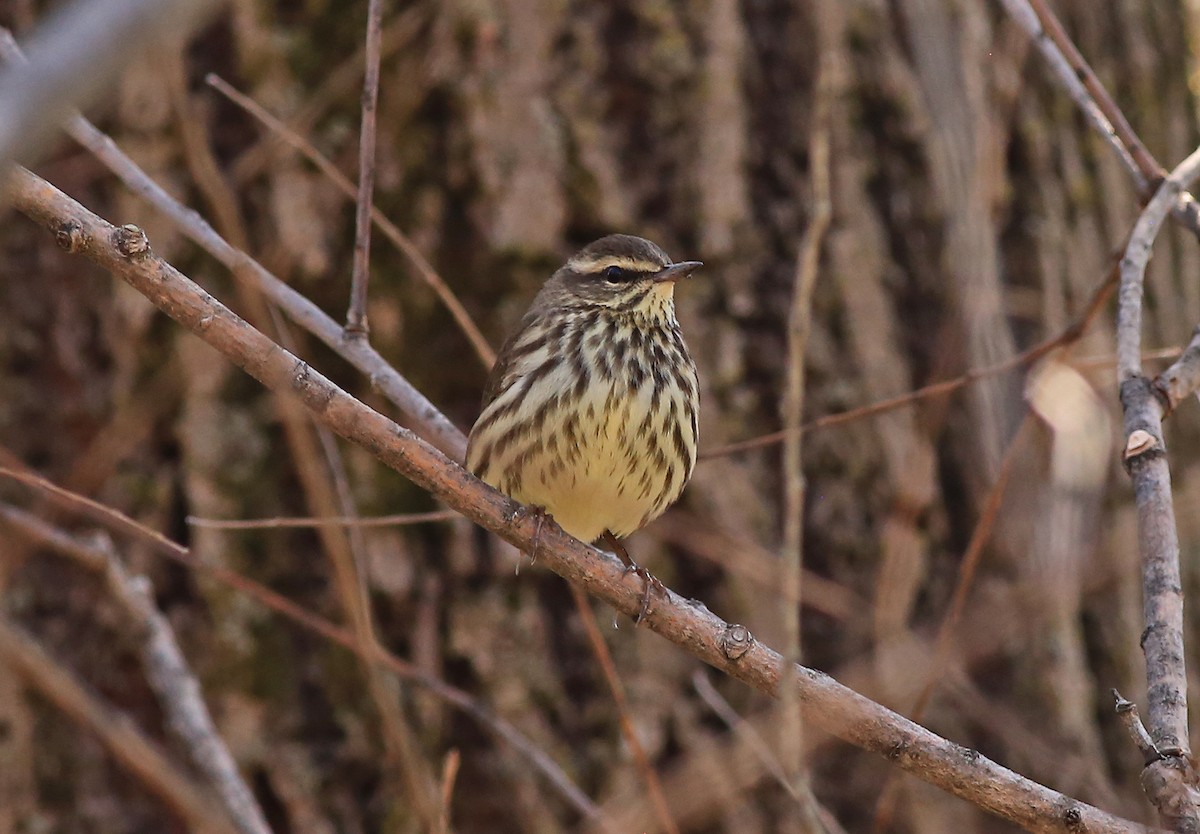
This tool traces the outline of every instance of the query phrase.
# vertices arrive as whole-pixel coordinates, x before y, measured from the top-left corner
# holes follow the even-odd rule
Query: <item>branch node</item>
[[[150,244],[144,231],[139,227],[133,224],[128,224],[115,228],[112,234],[112,242],[119,254],[128,259],[132,260],[144,258],[150,254]]]
[[[1149,432],[1143,429],[1137,429],[1129,434],[1123,453],[1123,461],[1128,462],[1132,459],[1151,452],[1160,448],[1159,441]]]
[[[1084,823],[1082,813],[1078,807],[1072,805],[1063,811],[1062,820],[1065,827],[1070,831],[1086,831],[1086,827]]]
[[[82,224],[72,219],[59,224],[54,231],[56,244],[67,253],[76,254],[83,252],[89,244],[89,239],[83,230]]]
[[[1124,698],[1116,689],[1111,689],[1112,694],[1115,700],[1115,710],[1123,722],[1130,737],[1141,754],[1145,766],[1164,759],[1166,755],[1165,751],[1159,749],[1142,722],[1135,703]]]
[[[755,639],[747,627],[740,624],[727,624],[719,640],[719,647],[724,656],[732,661],[736,661],[746,654],[755,643]]]
[[[343,337],[346,342],[351,343],[365,343],[369,333],[369,328],[365,314],[361,318],[357,318],[353,320],[348,320],[343,329]]]

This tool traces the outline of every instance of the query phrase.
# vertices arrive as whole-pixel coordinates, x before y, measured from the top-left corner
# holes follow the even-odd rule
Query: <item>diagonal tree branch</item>
[[[625,571],[622,562],[571,537],[552,524],[542,524],[530,514],[518,512],[519,505],[478,480],[424,441],[354,398],[242,320],[172,266],[153,255],[143,231],[133,226],[114,227],[28,171],[13,174],[15,207],[52,232],[62,249],[84,256],[121,278],[161,309],[271,389],[298,397],[320,422],[344,438],[363,446],[380,460],[473,521],[527,551],[537,534],[540,560],[550,569],[631,617],[640,611],[644,583]],[[814,670],[796,666],[792,670],[806,720],[851,743],[882,755],[915,775],[1031,831],[1145,832],[1145,826],[1118,818],[1031,781],[970,750],[939,737]],[[725,622],[700,604],[667,590],[644,621],[648,627],[710,665],[767,694],[778,694],[782,672],[780,653],[756,641],[745,627]]]

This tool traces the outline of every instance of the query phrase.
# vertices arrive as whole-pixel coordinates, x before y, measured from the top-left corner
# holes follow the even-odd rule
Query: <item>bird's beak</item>
[[[684,262],[676,263],[664,268],[654,275],[652,280],[656,283],[670,282],[674,282],[687,277],[697,269],[704,265],[700,261],[686,261]]]

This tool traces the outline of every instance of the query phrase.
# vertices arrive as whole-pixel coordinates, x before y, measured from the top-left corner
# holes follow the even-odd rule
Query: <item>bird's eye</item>
[[[619,266],[612,265],[605,268],[602,272],[605,281],[612,283],[617,283],[629,280],[628,271]]]

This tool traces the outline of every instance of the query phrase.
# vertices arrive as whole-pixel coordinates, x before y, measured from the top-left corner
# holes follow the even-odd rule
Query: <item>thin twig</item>
[[[139,648],[148,679],[167,718],[167,725],[176,735],[200,771],[221,798],[235,825],[242,834],[270,834],[270,829],[260,806],[238,770],[237,765],[217,730],[202,696],[200,686],[185,660],[169,624],[153,602],[148,579],[131,576],[106,539],[98,545],[107,556],[105,575],[110,590],[128,617],[139,640]]]
[[[420,513],[396,514],[366,518],[354,516],[312,517],[288,517],[260,519],[226,520],[187,516],[185,520],[189,526],[209,529],[236,530],[310,528],[333,526],[367,528],[413,525],[425,523],[451,521],[460,516],[450,509]]]
[[[407,258],[423,281],[431,288],[447,309],[485,367],[489,368],[495,363],[495,353],[461,302],[413,242],[374,205],[371,210],[372,221],[388,240]],[[326,176],[343,195],[352,200],[356,198],[356,187],[334,164],[302,136],[298,134],[252,99],[237,90],[215,74],[208,74],[207,83],[298,151]]]
[[[354,53],[344,58],[340,64],[325,74],[319,86],[289,118],[288,127],[296,133],[305,134],[312,130],[319,120],[331,107],[340,106],[356,89],[361,89],[361,78],[364,70],[366,46],[361,43]],[[285,146],[280,134],[270,133],[259,137],[257,142],[242,150],[229,166],[230,179],[238,186],[243,186],[271,165],[279,162]],[[416,4],[396,14],[382,30],[380,55],[381,63],[406,47],[421,33],[429,15],[429,10],[421,4]]]
[[[1163,397],[1164,417],[1173,412],[1183,400],[1200,390],[1200,326],[1194,330],[1190,342],[1174,363],[1157,376],[1154,382],[1154,389]]]
[[[1005,373],[1016,368],[1030,365],[1053,351],[1076,342],[1084,335],[1103,310],[1119,279],[1119,264],[1115,263],[1106,277],[1094,290],[1081,315],[1060,333],[1033,346],[1018,355],[991,366],[971,370],[955,378],[932,383],[909,393],[896,396],[841,413],[828,415],[809,421],[798,429],[801,434],[844,424],[880,414],[930,398],[948,395],[980,380]],[[702,452],[699,456],[701,460],[724,456],[769,446],[782,442],[790,433],[785,429],[725,445]]]
[[[1117,689],[1113,689],[1112,694],[1115,700],[1115,710],[1120,717],[1132,741],[1142,754],[1144,765],[1148,765],[1164,757],[1146,729],[1141,719],[1135,703],[1124,698]]]
[[[1072,66],[1065,50],[1058,45],[1042,22],[1029,0],[999,0],[1009,15],[1030,37],[1050,66],[1054,76],[1094,129],[1113,149],[1135,183],[1137,189],[1140,193],[1146,186],[1147,176],[1122,140],[1106,112],[1092,96],[1082,80],[1083,75]],[[1069,52],[1083,60],[1072,44]],[[1085,72],[1095,77],[1088,66]]]
[[[389,767],[385,769],[389,791],[399,793],[398,775],[412,805],[428,828],[436,823],[436,805],[433,795],[433,783],[423,759],[417,754],[411,731],[402,713],[402,702],[391,689],[384,671],[368,660],[369,654],[365,647],[377,641],[361,568],[364,546],[356,556],[352,540],[359,532],[333,526],[316,528],[323,549],[333,568],[335,590],[356,635],[365,648],[358,652],[368,692],[376,708]],[[237,195],[229,185],[213,153],[203,121],[194,117],[179,55],[169,57],[169,87],[184,140],[186,162],[216,215],[218,228],[238,249],[247,250],[249,241]],[[345,515],[351,508],[339,505],[335,487],[330,483],[331,471],[322,464],[322,454],[304,409],[292,398],[277,397],[274,402],[308,507],[315,515]],[[251,321],[268,325],[275,317],[254,280],[237,282],[238,293],[249,312]],[[290,333],[277,328],[278,338],[285,343],[290,342]]]
[[[746,745],[758,757],[764,768],[786,792],[794,798],[798,798],[795,786],[769,745],[751,723],[743,719],[729,703],[715,688],[704,671],[697,669],[692,676],[692,685],[701,699]]]
[[[394,681],[376,664],[369,662],[370,650],[358,651],[368,691],[379,717],[386,754],[387,795],[398,794],[393,771],[398,771],[409,796],[409,805],[417,810],[426,827],[433,828],[437,823],[436,789],[427,764],[418,751],[413,732],[403,713],[403,700],[393,685]],[[306,500],[317,517],[353,516],[356,509],[344,463],[331,433],[318,423],[310,427],[302,408],[292,400],[280,398],[277,403]],[[323,525],[317,528],[323,548],[333,567],[336,593],[351,622],[356,638],[365,646],[374,646],[378,643],[367,580],[367,547],[361,529],[355,526]],[[295,341],[285,320],[272,309],[272,317],[281,345],[295,353]]]
[[[1027,0],[1037,17],[1043,32],[1054,44],[1068,63],[1075,76],[1083,85],[1097,107],[1111,125],[1114,133],[1135,163],[1143,181],[1139,185],[1139,191],[1154,186],[1165,172],[1145,147],[1130,125],[1122,110],[1118,107],[1044,0]]]
[[[309,631],[352,652],[360,648],[351,633],[262,585],[222,565],[195,559],[189,550],[112,508],[66,490],[35,474],[0,467],[0,476],[15,480],[41,492],[56,502],[114,531],[149,545],[152,551],[188,568],[199,572],[255,600],[261,605]],[[377,643],[370,646],[371,658],[395,674],[423,686],[441,699],[469,715],[519,753],[557,789],[570,806],[590,820],[598,815],[597,807],[548,756],[512,725],[483,707],[467,694],[392,654]],[[74,559],[88,569],[103,570],[106,556],[93,546],[46,524],[22,510],[0,503],[0,521],[32,541],[54,549]]]
[[[1117,690],[1112,689],[1115,700],[1115,709],[1132,741],[1142,755],[1144,766],[1141,782],[1146,795],[1159,810],[1164,823],[1180,834],[1194,834],[1198,830],[1194,814],[1195,808],[1200,805],[1200,792],[1197,788],[1194,769],[1189,758],[1177,749],[1160,749],[1143,724],[1135,704],[1123,698]]]
[[[455,785],[461,762],[461,755],[457,749],[452,749],[447,754],[443,762],[440,798],[441,800],[437,831],[441,834],[450,834],[451,804]]]
[[[801,663],[801,606],[797,600],[802,600],[804,507],[806,486],[803,472],[801,427],[803,420],[806,352],[811,329],[812,299],[818,274],[823,241],[832,219],[830,156],[831,109],[835,92],[834,81],[835,44],[831,43],[825,27],[817,27],[822,32],[813,121],[809,142],[809,159],[812,196],[810,220],[802,238],[797,258],[792,299],[788,315],[785,389],[781,411],[786,435],[783,452],[781,477],[784,484],[782,513],[783,538],[781,550],[784,592],[781,605],[785,646],[784,663],[789,665]],[[781,691],[783,734],[781,741],[784,766],[799,790],[804,779],[803,728],[796,687],[787,686]]]
[[[359,140],[359,175],[356,199],[356,229],[350,302],[345,328],[349,338],[365,338],[369,332],[367,310],[372,206],[376,164],[376,113],[378,98],[380,63],[380,47],[383,7],[382,0],[369,0],[366,38],[364,83],[361,99],[362,111]]]
[[[523,551],[532,550],[536,536],[540,563],[632,618],[641,612],[644,581],[628,573],[620,560],[568,536],[557,525],[519,511],[520,505],[485,484],[418,437],[349,395],[328,379],[263,335],[169,264],[151,253],[145,234],[136,227],[114,227],[23,168],[13,174],[14,207],[53,233],[62,247],[110,271],[270,389],[294,395],[330,430],[369,450],[379,460],[453,508]],[[807,720],[844,740],[886,756],[898,766],[993,813],[1035,832],[1061,832],[1064,812],[1075,825],[1095,834],[1147,831],[1144,826],[1118,818],[1031,781],[934,734],[814,670],[796,666],[786,672],[797,677]],[[782,672],[780,655],[737,626],[665,588],[655,605],[642,621],[647,627],[722,671],[767,694],[777,695]]]
[[[575,604],[593,653],[600,665],[607,685],[617,708],[622,733],[630,749],[662,828],[670,834],[679,834],[679,829],[672,816],[662,791],[661,783],[637,734],[624,688],[591,607],[590,598],[577,586],[571,583],[570,587]]]
[[[93,693],[70,672],[48,655],[36,639],[14,623],[0,616],[0,656],[8,667],[66,715],[98,739],[114,760],[131,773],[154,795],[186,822],[188,830],[218,834],[238,834],[221,807],[196,787],[188,776],[178,768],[160,747],[138,730],[131,719]]]

